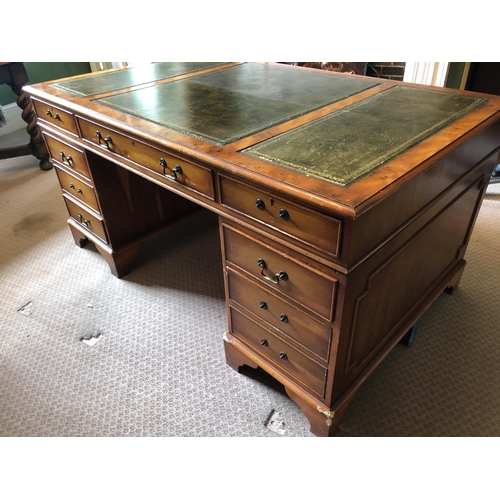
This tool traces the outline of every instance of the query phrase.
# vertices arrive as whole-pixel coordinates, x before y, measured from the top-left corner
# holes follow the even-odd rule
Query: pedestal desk
[[[317,436],[332,436],[361,384],[441,293],[455,290],[465,265],[464,254],[490,176],[497,163],[500,141],[500,97],[422,86],[276,64],[206,63],[161,63],[27,86],[59,180],[69,215],[68,225],[78,246],[92,240],[116,277],[124,276],[146,240],[202,206],[218,214],[229,330],[223,335],[227,364],[236,369],[243,365],[262,368],[284,385],[289,396],[300,406]]]

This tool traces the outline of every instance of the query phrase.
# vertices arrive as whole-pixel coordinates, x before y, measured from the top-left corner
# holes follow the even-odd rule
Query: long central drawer
[[[117,155],[133,162],[161,175],[166,185],[181,185],[214,200],[214,190],[213,175],[211,169],[185,161],[166,152],[96,123],[91,122],[78,117],[77,120],[84,140],[98,146],[112,156]]]

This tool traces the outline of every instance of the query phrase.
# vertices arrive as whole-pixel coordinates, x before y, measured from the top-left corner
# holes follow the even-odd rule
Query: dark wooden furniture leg
[[[413,345],[414,341],[419,324],[417,321],[404,336],[401,340],[400,343],[407,346],[410,349]]]
[[[30,97],[27,93],[23,91],[23,87],[28,81],[28,77],[23,63],[15,63],[0,63],[0,82],[9,85],[18,98],[16,102],[22,111],[22,118],[27,124],[27,130],[30,136],[30,142],[26,145],[7,148],[0,150],[0,159],[22,156],[31,154],[37,158],[40,162],[40,167],[43,171],[52,169],[52,165],[50,161],[48,152],[40,130],[37,124],[37,120]]]
[[[116,251],[111,250],[108,246],[101,244],[97,241],[93,240],[96,249],[106,261],[113,275],[119,278],[121,278],[129,273],[131,264],[140,252],[144,245],[145,240],[138,240]],[[75,223],[70,219],[68,222],[74,240],[76,245],[82,248],[88,243],[89,239],[82,231],[75,227]]]

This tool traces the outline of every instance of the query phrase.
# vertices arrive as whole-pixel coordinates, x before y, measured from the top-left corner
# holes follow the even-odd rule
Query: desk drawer
[[[78,132],[75,120],[72,114],[54,106],[36,99],[32,99],[33,104],[37,115],[40,119],[52,125],[65,130],[78,137]]]
[[[107,243],[109,242],[107,236],[102,218],[97,214],[92,213],[91,211],[86,209],[75,200],[74,200],[69,196],[63,193],[63,197],[70,215],[73,219]]]
[[[321,323],[297,309],[263,288],[254,284],[229,268],[227,272],[228,292],[229,298],[296,341],[326,362],[328,358],[328,352],[330,341],[331,329],[329,325]]]
[[[337,256],[339,252],[341,222],[314,211],[305,208],[263,191],[230,179],[224,176],[220,176],[221,203],[227,207],[264,224],[276,230],[286,234],[304,244],[324,251],[333,256]]]
[[[234,308],[230,308],[230,330],[233,335],[260,355],[278,367],[282,371],[287,373],[323,398],[327,370],[280,339],[266,329],[261,327]]]
[[[99,212],[99,208],[94,190],[92,187],[66,172],[56,165],[54,165],[62,189],[74,196],[78,199],[98,212]]]
[[[111,153],[127,159],[151,170],[161,175],[167,185],[182,185],[214,200],[214,192],[213,175],[211,169],[182,160],[154,147],[145,144],[102,126],[79,118],[78,120],[82,134],[83,139],[94,144]]]
[[[329,321],[332,320],[337,282],[334,278],[321,273],[297,260],[290,251],[285,254],[255,239],[248,234],[244,234],[229,226],[222,224],[224,256],[228,262],[245,271],[271,289],[284,294],[296,302],[316,312]]]
[[[64,164],[69,170],[78,173],[90,181],[90,175],[84,151],[70,145],[45,133],[43,133],[50,154],[53,159]]]

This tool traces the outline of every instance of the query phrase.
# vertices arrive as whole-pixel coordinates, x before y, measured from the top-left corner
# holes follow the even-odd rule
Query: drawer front
[[[229,298],[242,306],[287,335],[318,356],[324,361],[328,361],[328,351],[330,343],[331,330],[330,326],[319,322],[280,299],[263,288],[253,283],[228,268],[227,273]]]
[[[64,190],[74,196],[87,205],[99,212],[99,208],[94,190],[92,187],[81,181],[76,178],[55,165],[55,170],[62,188]]]
[[[323,397],[327,370],[280,339],[279,339],[266,329],[261,327],[238,311],[233,308],[230,308],[231,333],[242,342],[263,357],[278,367],[281,371],[286,373],[313,391],[321,397]]]
[[[77,136],[78,136],[78,132],[75,120],[72,114],[45,102],[39,101],[36,99],[32,99],[33,104],[37,115],[40,119],[47,122],[52,125],[63,129]]]
[[[72,218],[97,236],[108,244],[108,240],[102,219],[97,215],[94,214],[84,208],[67,195],[63,194],[64,199],[69,213]]]
[[[224,224],[222,228],[224,241],[224,255],[226,260],[247,272],[271,289],[284,294],[298,303],[316,312],[329,321],[332,320],[337,281],[333,278],[320,273],[295,259],[289,254],[285,255],[278,251]]]
[[[111,153],[118,155],[153,171],[161,175],[167,186],[182,185],[214,200],[214,190],[213,175],[210,169],[177,158],[165,152],[123,135],[112,130],[82,119],[78,119],[83,139],[92,143]]]
[[[291,237],[305,245],[319,249],[333,256],[337,256],[339,252],[341,222],[337,220],[297,205],[265,192],[220,175],[221,203],[227,207],[264,224]]]
[[[53,159],[62,163],[71,171],[75,172],[90,180],[90,175],[84,151],[66,143],[47,134],[43,134],[50,154]]]

